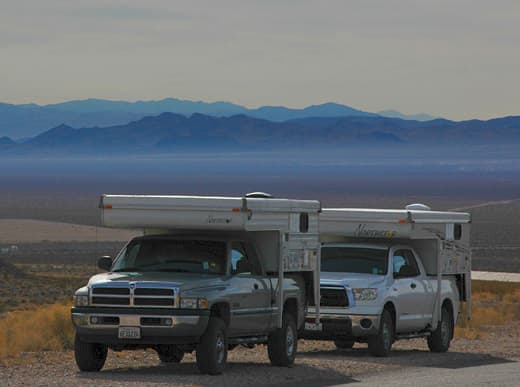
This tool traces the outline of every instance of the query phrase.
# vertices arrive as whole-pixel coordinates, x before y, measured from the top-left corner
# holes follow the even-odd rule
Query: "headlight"
[[[73,302],[75,306],[88,306],[89,304],[89,296],[87,295],[74,295],[73,298]]]
[[[377,297],[377,289],[369,288],[357,288],[353,289],[354,296],[356,301],[374,301]]]
[[[181,308],[188,309],[208,309],[209,305],[209,303],[207,299],[203,298],[181,298],[180,305]]]

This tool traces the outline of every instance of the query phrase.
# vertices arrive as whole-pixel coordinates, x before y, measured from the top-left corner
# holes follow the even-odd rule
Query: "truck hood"
[[[216,287],[224,287],[225,283],[221,276],[203,274],[187,273],[155,272],[110,272],[94,275],[88,282],[89,287],[93,285],[114,283],[119,282],[144,282],[163,283],[166,285],[179,288],[183,291],[201,288]]]
[[[385,276],[381,275],[369,274],[353,273],[331,272],[321,272],[320,283],[323,285],[338,285],[347,286],[353,288],[358,288],[377,287],[381,285],[385,282]]]

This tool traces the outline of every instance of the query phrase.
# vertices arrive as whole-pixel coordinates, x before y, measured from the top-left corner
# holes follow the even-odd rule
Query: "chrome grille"
[[[93,296],[92,299],[92,304],[101,305],[119,305],[117,306],[126,305],[130,305],[130,298],[129,296],[125,297],[121,297],[103,296],[102,297],[98,296]]]
[[[172,289],[167,289],[147,288],[136,288],[134,292],[135,295],[144,295],[165,296],[173,296],[174,294],[174,290]]]
[[[321,285],[320,288],[320,307],[349,307],[349,302],[347,294],[345,287],[341,286],[325,286]]]
[[[101,287],[99,288],[94,288],[93,291],[94,294],[100,294],[119,295],[126,295],[130,294],[130,289],[128,288],[105,288]]]
[[[134,305],[139,306],[168,306],[173,307],[174,305],[174,299],[158,298],[141,298],[135,297],[134,300]]]
[[[137,307],[146,307],[169,308],[178,307],[178,288],[172,287],[167,287],[159,283],[138,282],[134,283],[116,283],[93,285],[91,289],[91,297],[90,304],[100,306],[109,306],[120,307],[124,306]]]

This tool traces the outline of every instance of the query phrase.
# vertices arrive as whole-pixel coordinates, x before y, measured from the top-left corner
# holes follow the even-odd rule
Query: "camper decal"
[[[367,224],[359,224],[354,233],[355,237],[381,238],[390,238],[396,235],[394,232],[389,230],[382,230],[372,229],[368,228]]]
[[[208,223],[211,224],[227,224],[231,222],[231,219],[229,218],[221,218],[210,216],[208,216]]]

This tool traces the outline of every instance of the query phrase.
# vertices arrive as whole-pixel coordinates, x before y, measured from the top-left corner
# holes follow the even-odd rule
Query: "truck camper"
[[[395,339],[426,337],[430,351],[439,352],[447,351],[454,333],[454,326],[461,313],[461,304],[466,303],[467,318],[471,314],[470,306],[471,288],[470,215],[466,213],[432,211],[426,205],[414,204],[400,210],[361,209],[339,208],[323,209],[320,215],[321,263],[321,320],[315,325],[311,307],[303,336],[308,338],[333,340],[338,348],[351,348],[355,342],[367,342],[370,353],[376,356],[387,356]]]
[[[75,358],[80,371],[98,371],[104,366],[108,348],[115,350],[154,348],[163,362],[180,362],[185,353],[196,352],[197,366],[202,373],[221,374],[225,367],[228,350],[242,344],[250,347],[266,343],[271,363],[279,367],[293,364],[297,349],[298,332],[302,332],[308,304],[319,299],[319,257],[320,249],[318,216],[321,209],[320,201],[306,200],[274,199],[265,194],[256,193],[240,197],[118,195],[102,195],[100,202],[102,225],[108,227],[143,229],[143,235],[130,241],[115,258],[101,257],[97,265],[106,272],[92,277],[86,285],[76,291],[71,314],[76,331],[75,344]],[[319,318],[319,307],[312,311],[315,318]]]

